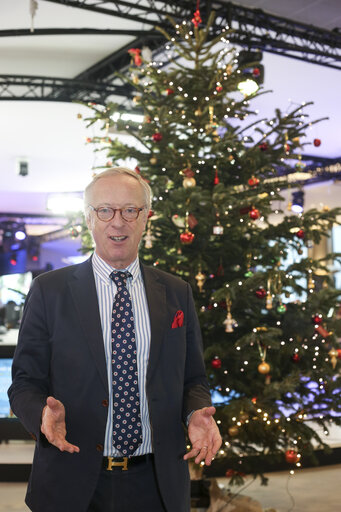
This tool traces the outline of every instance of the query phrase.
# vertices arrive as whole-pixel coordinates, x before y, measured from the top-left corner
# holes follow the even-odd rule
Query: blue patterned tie
[[[128,277],[132,277],[129,272],[113,271],[110,276],[117,286],[117,292],[114,301],[112,319],[112,356],[113,378],[113,445],[125,456],[131,456],[142,442],[142,433],[138,382],[137,361],[134,321],[131,300],[126,284]]]

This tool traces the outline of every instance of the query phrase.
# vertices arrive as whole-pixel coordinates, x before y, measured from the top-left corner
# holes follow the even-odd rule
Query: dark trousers
[[[111,471],[102,468],[96,489],[87,512],[166,512],[159,490],[156,478],[154,461],[151,459],[137,466],[133,466],[126,471],[119,468],[115,468]]]

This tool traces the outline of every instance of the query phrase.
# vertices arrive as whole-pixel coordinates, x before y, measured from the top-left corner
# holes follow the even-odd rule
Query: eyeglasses
[[[98,219],[105,222],[109,222],[115,217],[116,211],[119,211],[122,219],[128,222],[132,222],[138,218],[141,211],[145,210],[145,207],[139,207],[141,208],[133,207],[119,208],[103,207],[95,208],[89,204],[89,208],[96,212]]]

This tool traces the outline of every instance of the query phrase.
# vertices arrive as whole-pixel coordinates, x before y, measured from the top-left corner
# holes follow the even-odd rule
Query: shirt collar
[[[92,261],[93,269],[94,271],[101,280],[107,284],[111,282],[110,275],[113,270],[118,270],[113,267],[104,261],[95,251],[93,255]],[[132,275],[132,283],[136,280],[141,277],[141,272],[139,258],[137,257],[133,262],[124,269],[118,269],[123,270],[129,271]]]

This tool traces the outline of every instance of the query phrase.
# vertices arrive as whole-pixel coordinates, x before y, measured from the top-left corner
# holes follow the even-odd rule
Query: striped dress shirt
[[[142,443],[134,453],[134,455],[140,455],[152,452],[151,431],[146,393],[146,377],[150,346],[150,320],[145,289],[138,258],[125,269],[119,269],[129,271],[133,277],[127,279],[127,287],[131,296],[136,336],[137,360],[142,430]],[[107,368],[109,395],[109,404],[104,446],[104,456],[121,456],[120,452],[113,447],[113,413],[112,380],[112,349],[111,326],[113,303],[117,288],[110,276],[114,268],[101,259],[95,251],[92,261],[98,299]]]

